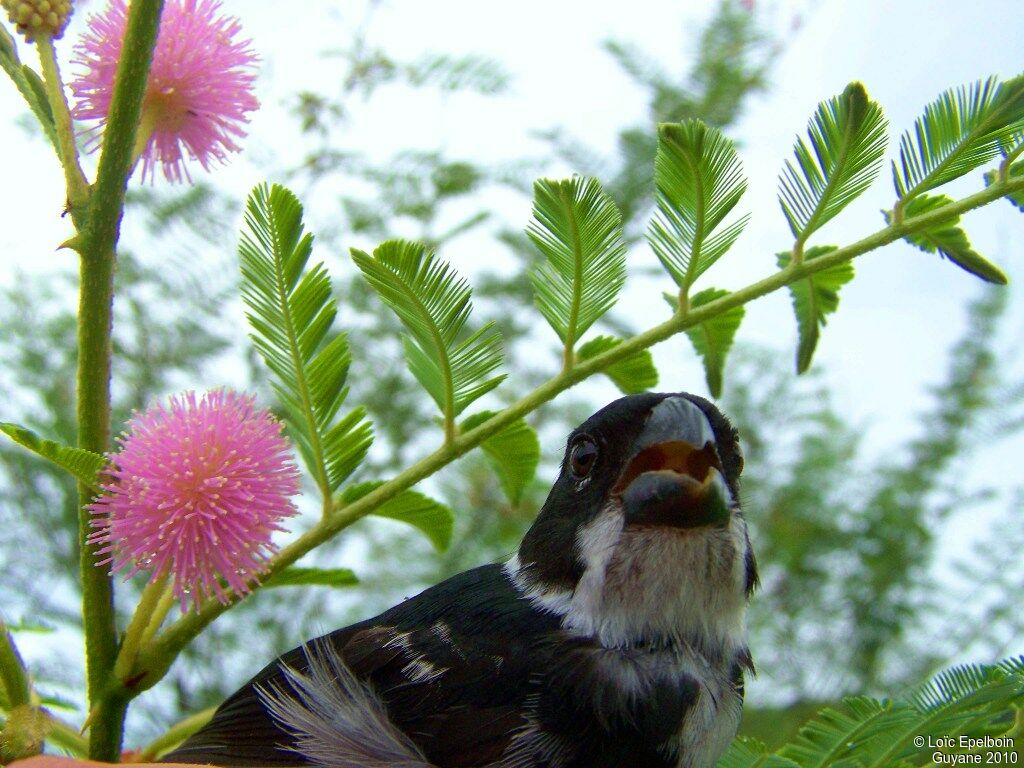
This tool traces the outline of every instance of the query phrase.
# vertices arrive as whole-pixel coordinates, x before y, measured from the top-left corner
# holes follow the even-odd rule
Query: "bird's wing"
[[[540,613],[519,597],[499,565],[462,573],[368,621],[332,633],[292,651],[266,667],[219,708],[210,723],[164,759],[180,762],[257,766],[299,766],[316,760],[317,745],[327,745],[331,766],[427,766],[434,764],[456,767],[484,766],[497,761],[515,734],[524,728],[523,703],[531,673],[528,650],[558,625],[557,619]],[[347,750],[353,754],[350,763],[339,757]]]

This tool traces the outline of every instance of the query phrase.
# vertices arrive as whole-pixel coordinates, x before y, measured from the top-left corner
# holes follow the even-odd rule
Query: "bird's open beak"
[[[710,426],[698,407],[682,397],[668,398],[656,407],[637,443],[639,449],[624,469],[612,491],[622,501],[626,526],[663,526],[687,529],[727,525],[730,515],[730,492],[723,477],[721,465]]]

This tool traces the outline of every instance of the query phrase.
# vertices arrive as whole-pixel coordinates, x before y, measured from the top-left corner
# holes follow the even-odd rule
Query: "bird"
[[[642,393],[619,398],[594,414],[569,435],[559,473],[542,508],[512,557],[458,574],[376,616],[312,640],[274,660],[220,706],[210,722],[162,760],[223,766],[316,766],[344,768],[710,768],[736,735],[741,715],[745,674],[755,672],[746,637],[745,611],[759,578],[738,491],[743,461],[737,430],[712,402],[689,393]]]

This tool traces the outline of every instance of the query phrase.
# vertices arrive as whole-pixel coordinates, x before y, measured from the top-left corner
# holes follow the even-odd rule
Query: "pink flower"
[[[247,115],[259,106],[253,94],[255,55],[248,40],[234,40],[242,28],[236,18],[220,14],[220,0],[166,0],[143,105],[138,146],[143,160],[143,179],[152,178],[159,162],[167,179],[176,182],[189,177],[183,158],[183,149],[207,171],[213,160],[225,162],[227,152],[240,150],[234,139],[246,135],[241,125],[249,120]],[[114,78],[126,27],[126,6],[124,0],[111,0],[105,12],[90,16],[86,31],[76,46],[73,61],[85,70],[70,83],[77,102],[72,115],[79,120],[106,120],[110,108]],[[98,144],[99,126],[91,131],[93,145]]]
[[[109,556],[99,564],[113,563],[111,573],[128,570],[127,578],[144,569],[152,572],[151,582],[170,572],[183,611],[190,597],[198,608],[201,598],[214,595],[224,603],[228,600],[221,578],[239,595],[250,591],[249,582],[263,570],[268,554],[276,550],[270,539],[274,531],[283,530],[277,522],[296,511],[289,498],[298,492],[298,471],[290,458],[287,441],[281,436],[281,424],[265,410],[256,410],[253,397],[220,390],[205,394],[200,401],[192,391],[171,399],[169,410],[160,403],[131,418],[128,431],[119,440],[121,451],[110,456],[109,481],[102,485],[104,492],[90,507],[94,517],[88,543],[102,545],[97,554]]]

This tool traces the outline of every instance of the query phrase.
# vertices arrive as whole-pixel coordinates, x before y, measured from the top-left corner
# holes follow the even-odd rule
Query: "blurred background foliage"
[[[968,481],[964,469],[973,454],[1024,428],[1024,382],[1012,379],[1004,363],[1013,351],[996,347],[1007,293],[987,289],[968,307],[966,331],[949,352],[948,372],[926,402],[914,404],[918,423],[905,439],[869,456],[860,440],[864,429],[835,408],[819,371],[797,379],[779,351],[740,345],[731,356],[722,406],[740,428],[747,458],[743,494],[763,578],[750,615],[751,643],[761,676],[750,690],[743,731],[779,744],[807,714],[843,695],[896,693],[966,656],[996,660],[1024,629],[1024,614],[1015,609],[1024,586],[1024,527],[1018,522],[1023,486],[980,556],[952,563],[941,546],[952,514],[991,506],[992,490]],[[516,266],[512,273],[484,268],[472,276],[478,313],[502,328],[511,378],[497,396],[510,401],[543,380],[527,266],[537,258],[518,221],[498,221],[482,192],[497,189],[529,199],[531,179],[568,168],[600,178],[623,212],[628,242],[639,242],[652,204],[651,174],[656,122],[698,117],[728,130],[752,95],[771,86],[770,59],[784,41],[769,37],[747,6],[725,0],[700,32],[690,70],[672,74],[631,44],[610,39],[607,51],[647,97],[647,114],[624,115],[615,155],[605,156],[575,139],[567,127],[540,127],[547,152],[494,166],[471,162],[442,150],[404,152],[382,162],[344,141],[346,123],[374,93],[399,86],[494,95],[510,86],[501,63],[482,57],[429,56],[408,63],[370,45],[358,27],[345,47],[324,58],[337,72],[337,92],[298,92],[291,107],[310,149],[301,163],[284,174],[301,199],[334,199],[336,215],[316,240],[329,262],[356,358],[349,402],[367,404],[377,441],[357,480],[390,475],[421,453],[435,427],[427,399],[407,381],[394,315],[383,311],[344,257],[355,236],[371,242],[398,235],[440,246],[470,232],[485,232]],[[369,615],[454,572],[509,556],[542,502],[566,433],[600,404],[575,391],[533,414],[545,463],[518,505],[509,505],[484,457],[474,453],[439,475],[434,490],[457,513],[455,542],[442,554],[401,525],[370,521],[314,553],[307,564],[355,566],[361,584],[345,590],[270,589],[219,619],[191,647],[160,686],[139,701],[129,722],[129,745],[153,737],[184,715],[216,703],[272,657],[313,635]],[[132,222],[119,263],[114,378],[115,424],[123,424],[131,410],[185,387],[205,388],[226,379],[273,402],[264,375],[244,343],[236,292],[235,231],[241,200],[201,183],[188,188],[135,188],[126,220]],[[3,568],[6,617],[17,632],[76,633],[79,622],[74,487],[61,472],[6,442],[0,442],[0,559],[13,563],[28,540],[36,543],[33,569]],[[54,439],[73,443],[74,275],[61,273],[20,278],[0,298],[0,384],[21,424]],[[81,665],[56,653],[34,668],[41,689],[53,693],[53,706],[73,706]],[[610,313],[599,330],[621,335],[633,331],[629,319]]]

